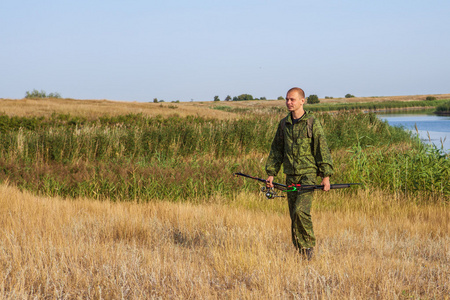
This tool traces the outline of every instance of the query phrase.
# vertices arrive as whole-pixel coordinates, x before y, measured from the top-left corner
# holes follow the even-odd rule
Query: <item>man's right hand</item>
[[[268,188],[272,188],[274,187],[273,182],[274,177],[273,176],[269,176],[266,180],[266,187]]]

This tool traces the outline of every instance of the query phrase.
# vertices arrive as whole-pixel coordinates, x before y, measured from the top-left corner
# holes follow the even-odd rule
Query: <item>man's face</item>
[[[303,108],[303,105],[305,101],[305,98],[300,98],[300,96],[298,92],[294,91],[290,92],[286,95],[286,103],[287,109],[291,112],[293,112]]]

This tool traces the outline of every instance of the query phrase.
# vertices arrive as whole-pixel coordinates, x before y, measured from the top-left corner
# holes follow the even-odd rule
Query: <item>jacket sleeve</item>
[[[334,172],[333,169],[332,157],[327,144],[325,135],[321,124],[319,120],[315,118],[313,126],[313,153],[318,170],[318,175],[322,177],[328,177],[332,176]]]
[[[276,176],[280,169],[283,162],[284,156],[284,135],[283,131],[284,129],[282,125],[281,125],[283,121],[281,121],[278,126],[275,136],[272,142],[271,149],[267,160],[265,169],[268,176]]]

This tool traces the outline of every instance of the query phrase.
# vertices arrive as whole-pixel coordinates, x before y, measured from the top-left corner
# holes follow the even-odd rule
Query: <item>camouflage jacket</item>
[[[276,176],[283,164],[285,174],[290,175],[295,175],[316,174],[322,177],[327,177],[333,174],[332,158],[328,147],[321,123],[310,111],[306,111],[303,117],[293,126],[291,114],[280,121],[277,131],[271,146],[271,150],[266,165],[266,171],[269,176]]]

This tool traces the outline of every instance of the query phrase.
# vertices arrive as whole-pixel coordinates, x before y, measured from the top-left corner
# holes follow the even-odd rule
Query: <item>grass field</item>
[[[235,112],[211,107],[225,103],[125,103],[55,99],[51,100],[0,100],[3,114],[0,119],[0,299],[376,299],[450,299],[450,265],[449,156],[435,149],[425,148],[408,135],[379,121],[371,115],[351,112],[319,115],[326,129],[332,133],[329,140],[337,174],[333,181],[362,181],[364,186],[316,193],[312,213],[318,243],[313,260],[303,261],[291,244],[289,215],[285,198],[264,199],[255,182],[231,177],[232,171],[243,171],[262,176],[270,140],[280,116],[272,107],[282,107],[283,101],[250,101],[246,103],[227,103]],[[249,106],[255,112],[251,117],[247,112]]]
[[[151,298],[196,299],[345,299],[396,299],[447,299],[450,292],[449,280],[450,270],[449,210],[443,204],[417,205],[411,199],[398,197],[379,191],[361,191],[350,198],[338,192],[318,194],[313,212],[318,241],[315,258],[309,262],[301,260],[291,244],[288,217],[284,200],[263,200],[250,194],[239,194],[232,202],[195,205],[187,203],[155,202],[145,204],[100,202],[87,199],[70,200],[37,197],[2,184],[0,188],[1,229],[0,250],[0,298],[5,299],[30,298],[147,299]]]

